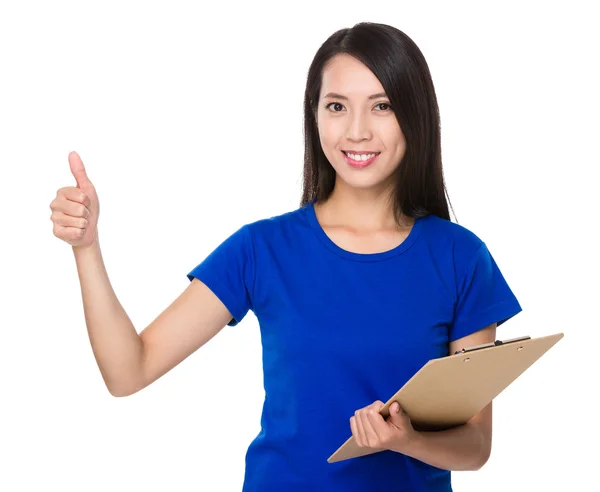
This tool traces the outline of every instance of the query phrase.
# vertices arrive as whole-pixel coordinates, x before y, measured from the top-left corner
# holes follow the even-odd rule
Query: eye
[[[388,108],[386,109],[391,109],[391,106],[387,103],[379,103],[375,106],[385,106]]]
[[[391,107],[389,103],[379,103],[375,106],[385,106],[386,108],[379,111],[381,111],[391,110]],[[343,106],[341,103],[337,102],[332,102],[325,105],[326,110],[327,108],[328,110],[330,106],[335,105],[343,107]],[[333,113],[340,112],[341,111],[338,111],[334,110]]]
[[[329,109],[329,106],[334,105],[342,106],[343,108],[343,105],[341,103],[337,102],[331,102],[333,103],[326,104],[325,107],[327,109]],[[340,112],[338,111],[332,111],[335,112]]]

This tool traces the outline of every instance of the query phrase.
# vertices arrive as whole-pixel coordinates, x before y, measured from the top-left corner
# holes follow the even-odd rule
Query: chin
[[[378,188],[383,186],[388,178],[381,178],[370,176],[369,177],[363,176],[354,176],[346,177],[338,173],[336,179],[340,179],[346,186],[357,189],[363,189]]]

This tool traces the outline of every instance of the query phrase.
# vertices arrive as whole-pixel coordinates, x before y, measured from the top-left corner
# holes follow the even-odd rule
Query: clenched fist
[[[58,189],[56,198],[49,204],[52,211],[51,219],[54,225],[53,234],[74,247],[86,247],[92,245],[97,239],[97,227],[99,215],[99,201],[95,188],[87,175],[82,161],[78,154],[74,151],[69,154],[68,158],[71,171],[78,186],[69,186]]]

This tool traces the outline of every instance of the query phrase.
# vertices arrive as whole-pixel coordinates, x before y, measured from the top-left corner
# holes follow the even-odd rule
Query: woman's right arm
[[[87,330],[95,358],[108,390],[115,396],[128,396],[146,387],[177,365],[215,336],[232,319],[232,315],[220,300],[204,283],[194,278],[190,284],[154,321],[139,334],[115,294],[110,282],[101,253],[98,241],[84,248],[73,248],[80,282]]]
[[[194,278],[181,295],[169,306],[146,328],[139,335],[129,317],[117,298],[111,285],[102,256],[98,238],[99,200],[94,186],[88,177],[82,161],[76,152],[71,152],[68,157],[71,170],[78,185],[60,188],[55,199],[50,204],[54,235],[72,246],[75,257],[82,295],[86,325],[93,352],[103,378],[110,393],[115,396],[128,396],[144,388],[173,368],[212,338],[232,319],[232,315],[221,301],[204,283]]]

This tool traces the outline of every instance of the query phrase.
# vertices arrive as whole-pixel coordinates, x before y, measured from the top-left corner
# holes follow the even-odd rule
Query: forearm
[[[73,247],[81,289],[86,325],[93,352],[106,386],[113,396],[125,396],[135,387],[141,368],[143,357],[143,344],[129,317],[117,298],[111,285],[101,253],[99,243],[85,248]]]
[[[402,453],[441,469],[457,471],[478,470],[487,460],[484,437],[478,425],[473,423],[468,423],[448,430],[431,432],[425,431],[415,433],[415,437],[406,449],[402,449]]]

